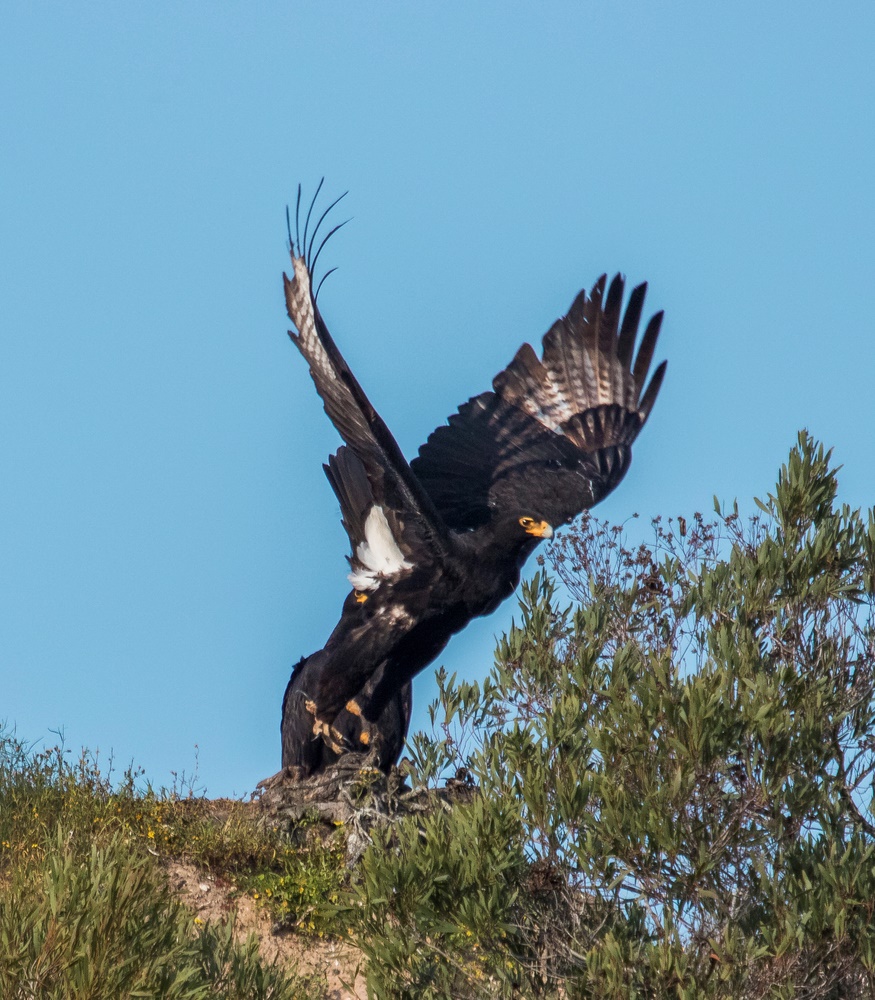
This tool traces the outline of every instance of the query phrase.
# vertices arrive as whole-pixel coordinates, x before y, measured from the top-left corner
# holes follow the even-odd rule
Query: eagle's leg
[[[364,708],[370,705],[370,695],[382,676],[383,668],[382,664],[363,688],[351,699],[333,721],[333,726],[344,735],[346,745],[379,761],[378,766],[387,773],[397,761],[403,750],[410,718],[412,697],[411,686],[406,685],[394,695],[376,716],[371,716]]]
[[[354,749],[339,730],[329,723],[319,718],[317,706],[312,700],[307,700],[304,707],[313,717],[313,735],[320,738],[333,753],[340,755]]]
[[[368,762],[387,772],[400,754],[400,746],[392,745],[391,737],[384,733],[382,726],[383,718],[371,721],[366,718],[362,711],[359,701],[366,703],[368,699],[362,693],[355,699],[350,700],[344,710],[356,720],[358,751],[368,754]],[[402,743],[405,734],[400,734]]]
[[[394,692],[380,712],[372,716],[368,709],[371,705],[371,695],[382,679],[386,663],[381,663],[358,692],[344,692],[350,708],[337,707],[340,693],[337,682],[336,657],[323,650],[297,663],[284,695],[281,725],[283,767],[299,767],[308,776],[323,772],[345,754],[353,752],[379,758],[379,766],[387,773],[398,759],[403,749],[411,714],[411,688],[409,684]]]
[[[346,711],[358,719],[360,730],[358,737],[358,741],[362,750],[371,751],[381,742],[381,735],[377,723],[369,721],[364,715],[358,698],[349,701],[345,707]],[[363,696],[361,700],[366,703],[367,699]]]
[[[352,711],[350,705],[355,705],[365,732],[365,724],[375,725],[392,700],[404,697],[403,692],[407,692],[407,719],[404,724],[404,737],[409,723],[409,699],[410,683],[415,675],[421,668],[421,664],[430,662],[440,655],[449,640],[449,636],[435,635],[429,630],[414,630],[399,642],[392,655],[385,661],[370,683],[347,706],[347,711]]]

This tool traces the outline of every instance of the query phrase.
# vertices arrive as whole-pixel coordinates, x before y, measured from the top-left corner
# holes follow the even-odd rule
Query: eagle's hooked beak
[[[520,523],[528,534],[532,535],[538,538],[549,539],[553,536],[553,528],[547,521],[536,521],[531,518],[524,517],[520,519]]]

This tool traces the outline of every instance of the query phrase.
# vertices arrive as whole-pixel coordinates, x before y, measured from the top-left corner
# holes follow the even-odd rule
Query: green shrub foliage
[[[470,802],[421,820],[403,819],[366,853],[356,901],[359,942],[369,957],[369,986],[378,997],[856,997],[875,996],[875,823],[872,810],[875,751],[873,592],[875,588],[875,520],[837,504],[837,480],[830,454],[802,433],[774,488],[749,520],[715,502],[716,516],[656,519],[648,542],[631,546],[624,531],[587,518],[568,531],[548,555],[556,576],[540,571],[522,588],[522,620],[500,643],[493,672],[481,686],[444,677],[433,713],[443,737],[414,739],[414,780],[426,783],[462,767],[479,789]]]

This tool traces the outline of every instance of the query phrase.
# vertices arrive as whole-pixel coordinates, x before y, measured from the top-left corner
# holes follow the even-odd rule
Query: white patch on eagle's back
[[[412,564],[405,559],[392,533],[383,509],[378,504],[370,508],[365,524],[365,540],[357,546],[355,555],[358,565],[347,577],[356,590],[375,590],[379,585],[380,580],[393,576],[406,569],[412,568]]]

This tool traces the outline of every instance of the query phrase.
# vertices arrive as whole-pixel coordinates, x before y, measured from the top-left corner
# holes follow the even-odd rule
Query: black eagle
[[[409,464],[338,350],[319,311],[312,287],[314,232],[307,243],[308,214],[303,240],[290,238],[292,277],[284,276],[287,311],[296,329],[289,334],[306,360],[326,412],[346,444],[325,465],[351,545],[349,578],[352,585],[339,621],[324,648],[299,662],[285,692],[282,727],[283,766],[295,765],[309,775],[347,750],[373,745],[381,766],[388,769],[401,753],[410,714],[410,682],[472,618],[490,613],[517,588],[523,563],[541,541],[612,491],[627,472],[633,443],[649,415],[663,379],[667,362],[662,362],[645,388],[663,314],[653,315],[634,354],[647,284],[634,287],[623,313],[624,278],[600,276],[589,294],[581,290],[568,311],[544,336],[542,358],[526,343],[493,382],[493,389],[472,398],[431,435]]]

